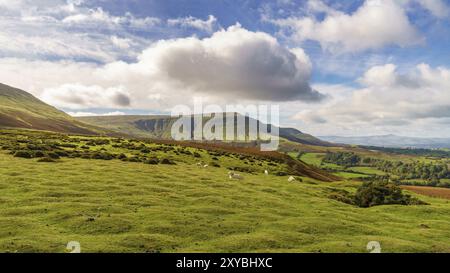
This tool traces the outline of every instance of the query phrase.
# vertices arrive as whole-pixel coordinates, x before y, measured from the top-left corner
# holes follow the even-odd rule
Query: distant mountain
[[[81,117],[77,118],[79,121],[101,127],[118,132],[124,133],[138,137],[144,137],[162,139],[171,139],[171,129],[173,124],[177,119],[169,116],[159,115],[148,116],[130,115],[125,115],[123,116],[101,116]],[[324,146],[332,146],[332,144],[321,140],[293,128],[279,128],[280,137],[295,142],[309,145]],[[248,123],[248,117],[246,122]]]
[[[52,131],[65,133],[84,134],[89,134],[91,135],[103,132],[100,128],[80,122],[69,115],[41,101],[32,95],[22,90],[18,89],[2,84],[0,84],[0,127],[15,128],[21,128]]]
[[[430,138],[408,137],[399,136],[390,134],[392,135],[369,136],[355,137],[324,136],[318,138],[322,139],[322,140],[336,143],[357,145],[366,146],[391,147],[389,148],[424,148],[429,149],[450,148],[450,138]]]

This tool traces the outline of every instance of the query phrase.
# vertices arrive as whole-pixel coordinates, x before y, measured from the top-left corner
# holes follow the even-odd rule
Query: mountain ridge
[[[26,91],[0,83],[0,127],[7,128],[19,128],[39,130],[88,135],[94,135],[104,133],[103,129],[80,122],[64,112],[54,107],[43,102]]]
[[[97,126],[139,137],[144,137],[164,139],[171,139],[171,127],[178,118],[175,118],[168,115],[122,115],[120,116],[96,116],[78,117],[77,119],[83,122]],[[287,140],[303,144],[319,146],[333,146],[333,144],[319,139],[311,135],[306,134],[295,128],[287,128],[279,127],[279,136]],[[256,120],[260,124],[264,124],[261,122]],[[245,135],[249,135],[247,131]],[[247,124],[250,121],[246,120]]]

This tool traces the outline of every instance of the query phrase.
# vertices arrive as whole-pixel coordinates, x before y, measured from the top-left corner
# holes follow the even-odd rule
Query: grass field
[[[348,168],[349,170],[360,173],[371,175],[377,175],[381,176],[386,175],[386,173],[377,169],[373,167],[364,167],[360,166],[362,167],[354,167]]]
[[[325,168],[331,170],[341,171],[345,168],[336,164],[324,162],[322,162],[323,158],[326,155],[323,153],[306,153],[302,155],[300,159],[305,162],[314,166]]]
[[[300,159],[305,162],[312,165],[319,166],[321,165],[322,161],[322,159],[324,155],[323,153],[306,153],[302,155]]]
[[[361,183],[354,181],[322,182],[302,176],[302,182],[288,182],[286,176],[242,173],[244,181],[229,180],[226,166],[242,164],[242,160],[235,157],[220,157],[221,167],[201,168],[194,163],[198,160],[180,154],[175,165],[153,165],[114,159],[108,161],[65,157],[54,163],[37,162],[36,158],[31,159],[17,158],[3,151],[0,156],[0,252],[65,252],[68,241],[79,241],[83,252],[301,252],[365,252],[368,241],[379,241],[384,252],[450,252],[450,205],[447,200],[423,196],[417,196],[432,205],[426,206],[384,206],[362,209],[333,200],[328,197],[334,191],[344,189],[352,192]],[[175,156],[170,152],[158,151],[156,156]],[[200,150],[204,161],[209,155]],[[110,146],[107,150],[121,149]],[[89,150],[102,150],[97,146]]]
[[[43,163],[37,164],[31,160],[12,158],[8,155],[0,155],[2,195],[0,209],[0,247],[1,251],[37,252],[41,251],[64,252],[66,243],[75,240],[81,243],[83,251],[96,252],[174,252],[195,251],[250,252],[266,251],[275,252],[364,252],[368,241],[379,240],[385,252],[449,251],[450,239],[450,205],[445,201],[423,197],[431,206],[390,206],[365,209],[357,208],[326,198],[330,187],[346,188],[350,185],[339,182],[332,184],[304,179],[317,184],[305,183],[289,183],[286,178],[260,175],[246,175],[244,182],[229,181],[223,168],[200,169],[193,165],[153,166],[136,163],[125,163],[113,160],[108,162],[82,159],[69,159],[57,164]],[[428,225],[430,229],[423,229],[422,225]]]
[[[362,178],[369,177],[369,175],[368,174],[356,173],[340,171],[341,172],[334,173],[337,175],[343,178],[348,179]]]

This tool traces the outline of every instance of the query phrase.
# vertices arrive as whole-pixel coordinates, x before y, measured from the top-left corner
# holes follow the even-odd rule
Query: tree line
[[[397,176],[399,180],[403,180],[420,179],[439,182],[440,179],[450,179],[450,172],[447,163],[443,163],[437,162],[429,163],[417,161],[413,162],[392,161],[388,160],[368,157],[362,157],[354,153],[348,152],[328,152],[325,156],[323,161],[329,163],[333,163],[344,167],[365,166],[373,167],[377,169]]]

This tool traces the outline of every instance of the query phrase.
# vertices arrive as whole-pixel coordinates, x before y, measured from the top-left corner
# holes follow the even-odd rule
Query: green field
[[[336,164],[324,162],[322,161],[325,154],[326,153],[306,153],[302,155],[300,159],[306,163],[322,168],[327,168],[325,169],[340,171],[344,169],[343,167]]]
[[[375,168],[371,167],[366,167],[360,166],[362,167],[352,167],[347,169],[349,170],[360,173],[371,175],[377,175],[381,176],[386,175],[386,173]]]
[[[300,159],[306,163],[317,166],[320,166],[322,162],[322,159],[324,155],[323,153],[306,153],[302,155]]]
[[[369,175],[360,173],[356,173],[348,172],[341,171],[341,172],[334,173],[342,178],[349,179],[362,178],[369,177]]]
[[[0,156],[0,252],[65,252],[68,241],[79,241],[83,252],[327,252],[365,252],[368,241],[379,241],[384,252],[450,252],[450,206],[446,200],[417,196],[432,205],[426,206],[382,206],[364,209],[342,203],[329,198],[330,193],[340,189],[352,191],[361,183],[356,181],[322,182],[304,177],[301,182],[287,182],[287,176],[263,175],[261,168],[273,168],[270,172],[283,168],[282,163],[274,166],[265,161],[257,161],[246,164],[237,155],[217,157],[221,167],[199,167],[196,163],[200,159],[187,155],[175,156],[174,151],[151,151],[152,157],[173,157],[177,165],[150,164],[117,160],[101,160],[63,157],[52,163],[38,162],[37,158],[28,159],[14,157],[5,149]],[[231,166],[249,165],[257,169],[253,174],[240,172],[245,180],[230,180],[227,174]],[[115,148],[110,144],[89,146],[89,151],[124,152],[123,148]],[[90,139],[62,139],[66,142],[77,143],[77,147],[86,146]],[[209,163],[213,156],[202,150],[197,150],[201,155],[201,161]],[[43,143],[62,142],[49,136],[39,136]],[[16,145],[9,135],[1,135],[3,144]],[[22,148],[28,139],[25,134],[16,138]],[[159,144],[145,144],[150,148],[167,147]],[[141,152],[131,150],[127,155],[132,158]]]

